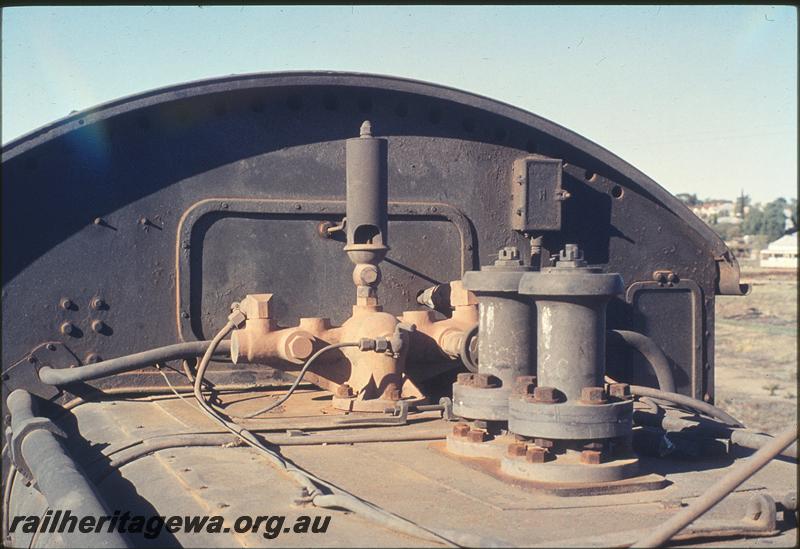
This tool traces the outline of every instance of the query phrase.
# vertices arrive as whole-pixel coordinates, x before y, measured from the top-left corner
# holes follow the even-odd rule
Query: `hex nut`
[[[481,443],[485,441],[487,437],[487,433],[485,431],[477,429],[471,429],[468,434],[468,441],[476,443]]]
[[[353,272],[353,281],[356,286],[373,286],[379,284],[381,277],[380,269],[375,265],[364,263],[356,265]]]
[[[546,460],[547,450],[543,448],[536,446],[529,446],[525,455],[526,461],[533,463],[544,463]]]
[[[473,377],[474,379],[475,374],[471,373],[459,373],[457,376],[457,383],[461,385],[472,385]]]
[[[516,442],[508,445],[507,452],[508,457],[516,457],[518,458],[526,456],[528,446],[527,444]]]
[[[287,357],[293,359],[302,361],[308,358],[313,353],[313,339],[310,335],[303,332],[295,332],[289,334],[286,338],[284,345],[284,349]]]
[[[580,463],[588,465],[597,465],[602,463],[602,451],[598,450],[582,450],[580,458]]]
[[[353,392],[352,388],[347,383],[343,383],[336,388],[335,393],[337,397],[344,398],[350,398],[353,396]]]
[[[534,401],[539,403],[550,404],[557,403],[559,399],[558,394],[556,389],[552,387],[547,387],[537,386],[534,390],[533,395]]]
[[[584,387],[581,391],[581,402],[588,404],[602,404],[607,402],[606,394],[603,387]]]
[[[473,383],[474,386],[480,388],[488,388],[497,387],[500,383],[499,378],[497,378],[488,374],[479,374],[474,374]]]
[[[632,398],[630,387],[630,385],[626,383],[613,383],[609,385],[609,395],[616,398],[620,399],[625,400]]]
[[[527,376],[519,376],[516,378],[512,393],[519,395],[528,395],[533,394],[534,390],[536,386],[536,376],[525,375]]]
[[[462,438],[468,436],[470,430],[470,426],[465,423],[457,423],[453,428],[452,432],[454,436]]]

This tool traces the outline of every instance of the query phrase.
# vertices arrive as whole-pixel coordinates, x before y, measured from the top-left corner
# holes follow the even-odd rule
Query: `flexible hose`
[[[773,440],[755,453],[752,457],[739,463],[700,497],[687,507],[659,526],[632,546],[638,548],[648,548],[664,546],[672,537],[701,516],[761,469],[793,442],[797,440],[797,426],[795,425],[776,436]]]
[[[744,426],[741,422],[723,410],[715,406],[700,400],[685,395],[637,385],[630,385],[631,392],[634,396],[645,397],[650,397],[686,407],[701,412],[730,426],[734,427],[743,428]]]
[[[613,339],[618,339],[627,345],[633,348],[645,357],[656,375],[659,387],[662,391],[666,391],[672,393],[676,392],[676,388],[673,375],[670,366],[669,361],[657,343],[651,338],[640,333],[626,330],[610,330],[606,333]]]
[[[202,355],[210,345],[211,341],[195,341],[170,345],[75,368],[63,369],[57,369],[46,366],[41,368],[38,373],[40,381],[46,384],[59,386],[101,378],[150,366],[156,363],[180,359],[192,358]],[[230,352],[230,342],[220,342],[214,349],[221,354]]]
[[[273,410],[285,402],[294,392],[313,363],[323,354],[332,350],[349,347],[358,347],[360,343],[354,342],[342,342],[340,343],[332,344],[322,348],[309,358],[297,375],[294,382],[286,394],[276,401],[261,409],[244,416],[230,416],[239,419],[250,419]]]
[[[309,498],[312,502],[321,495],[320,488],[324,488],[337,497],[337,506],[357,512],[363,512],[365,505],[373,510],[369,515],[373,520],[377,513],[381,516],[381,524],[396,530],[402,531],[428,541],[434,540],[439,543],[452,546],[453,542],[405,519],[370,504],[301,469],[264,445],[251,432],[235,423],[227,420],[210,407],[203,397],[201,387],[205,371],[217,346],[222,340],[235,326],[233,318],[241,314],[236,311],[229,318],[228,322],[212,340],[200,362],[195,376],[194,393],[202,411],[209,417],[218,422],[235,435],[262,454],[280,470],[284,471],[299,484],[303,491],[303,497]],[[329,348],[325,347],[310,358],[300,374],[304,374],[311,360]],[[344,342],[336,345],[345,346]],[[358,345],[356,342],[348,345]],[[298,373],[298,380],[302,377]]]

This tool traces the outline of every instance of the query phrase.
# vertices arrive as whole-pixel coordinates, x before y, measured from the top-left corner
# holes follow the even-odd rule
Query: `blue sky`
[[[290,70],[345,70],[395,75],[448,85],[502,100],[550,119],[592,139],[644,171],[672,193],[695,192],[701,197],[734,197],[742,187],[757,201],[797,196],[797,10],[790,6],[627,6],[623,7],[473,6],[358,7],[341,6],[143,7],[57,7],[5,8],[2,13],[2,143],[68,114],[118,97],[189,80],[239,73]]]

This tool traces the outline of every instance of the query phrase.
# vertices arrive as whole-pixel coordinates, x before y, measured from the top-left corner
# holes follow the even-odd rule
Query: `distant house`
[[[731,201],[725,200],[710,200],[691,208],[694,214],[707,221],[713,218],[722,217],[734,217],[735,204]]]
[[[798,233],[795,232],[791,234],[787,234],[776,240],[768,244],[767,248],[760,251],[760,263],[761,267],[774,268],[785,268],[798,269]]]

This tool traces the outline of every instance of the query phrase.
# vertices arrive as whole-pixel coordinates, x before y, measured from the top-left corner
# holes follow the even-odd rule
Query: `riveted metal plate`
[[[626,300],[631,306],[631,329],[652,338],[660,347],[669,360],[678,392],[700,399],[704,398],[704,364],[711,360],[704,361],[703,318],[703,291],[694,280],[682,279],[674,284],[664,284],[653,281],[636,282],[629,286],[626,293]],[[655,376],[645,358],[633,351],[629,351],[631,371],[627,374],[634,384],[657,386]]]

